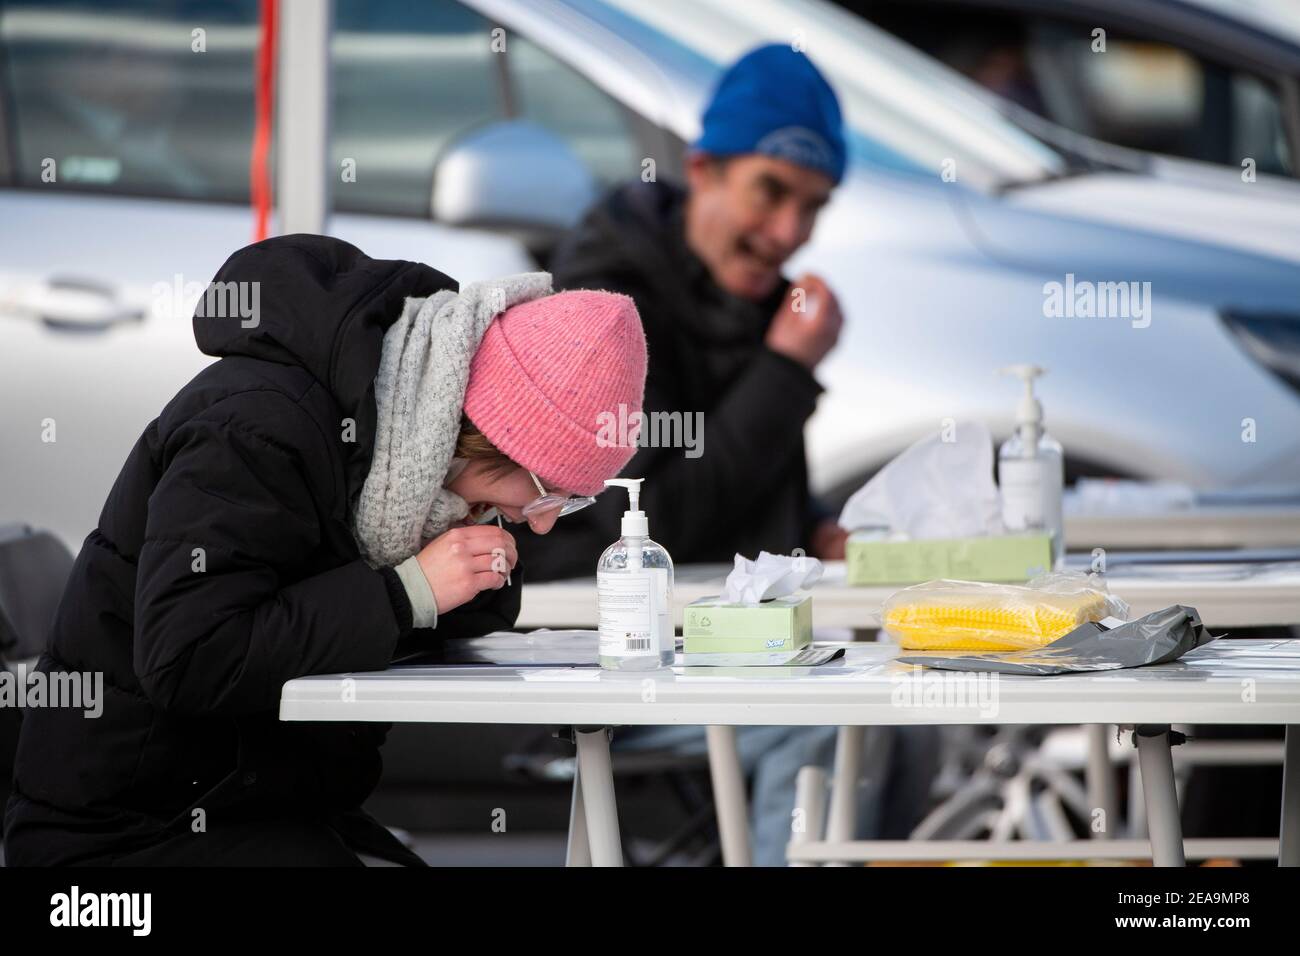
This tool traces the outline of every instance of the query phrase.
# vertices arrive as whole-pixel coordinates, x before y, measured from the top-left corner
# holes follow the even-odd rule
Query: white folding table
[[[1170,750],[1170,724],[1286,724],[1280,863],[1300,866],[1300,641],[1241,640],[1213,642],[1170,664],[1139,669],[1042,678],[1000,676],[992,683],[962,685],[980,679],[900,664],[892,644],[848,644],[844,658],[815,667],[763,668],[677,667],[639,674],[603,671],[596,667],[529,667],[469,666],[393,668],[382,672],[309,677],[290,681],[283,687],[280,714],[282,720],[534,724],[573,726],[577,745],[577,764],[570,824],[569,862],[619,866],[622,862],[608,740],[612,728],[622,725],[702,725],[721,731],[743,725],[1110,724],[1136,728],[1152,855],[1157,865],[1182,865],[1184,858]]]
[[[1300,542],[1300,505],[1293,503],[1244,503],[1201,504],[1188,508],[1127,513],[1119,512],[1066,515],[1064,533],[1069,548],[1083,550],[1099,547],[1111,549],[1132,548],[1216,548],[1293,546]]]
[[[1106,577],[1110,590],[1128,603],[1134,618],[1177,603],[1196,607],[1204,623],[1216,631],[1244,627],[1300,625],[1300,561],[1259,562],[1236,560],[1184,563],[1172,552],[1167,563],[1124,564],[1122,554],[1112,555],[1112,568]],[[745,865],[749,860],[742,778],[736,753],[734,728],[712,727],[706,732],[725,857],[730,864]],[[879,627],[879,609],[898,586],[848,586],[844,561],[826,562],[822,580],[812,588],[815,626],[869,629]],[[524,585],[518,627],[594,626],[596,622],[595,590],[589,577]],[[859,726],[843,725],[836,750],[832,803],[827,828],[832,842],[844,842],[853,831],[852,794],[863,732]],[[685,605],[720,592],[729,567],[722,564],[679,565],[675,573],[674,618],[680,620]],[[1090,746],[1087,778],[1091,789],[1110,820],[1116,817],[1115,771],[1106,754],[1104,724],[1086,727]],[[1247,508],[1245,514],[1259,517],[1260,508]],[[1287,528],[1285,513],[1277,519]]]

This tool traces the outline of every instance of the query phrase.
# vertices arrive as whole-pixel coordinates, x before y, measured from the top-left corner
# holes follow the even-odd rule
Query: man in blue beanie
[[[805,54],[775,43],[749,52],[724,73],[704,114],[701,134],[685,153],[685,188],[666,181],[628,183],[601,200],[556,252],[550,264],[557,288],[595,288],[621,292],[634,298],[646,330],[649,358],[644,411],[703,415],[697,450],[642,446],[624,473],[644,478],[642,505],[654,517],[655,535],[677,562],[730,562],[734,553],[805,553],[830,559],[843,558],[845,534],[809,493],[802,431],[821,391],[813,372],[838,339],[842,319],[834,294],[815,274],[786,281],[781,266],[808,240],[820,211],[845,173],[846,151],[839,105],[831,87]],[[618,537],[620,510],[613,496],[604,496],[553,533],[526,546],[530,581],[590,574],[591,557]]]
[[[594,207],[550,262],[557,288],[599,288],[632,295],[646,330],[649,362],[644,409],[689,417],[703,413],[698,455],[680,447],[641,447],[622,474],[645,479],[640,498],[655,533],[677,563],[730,562],[734,554],[803,552],[829,559],[844,557],[844,531],[809,495],[802,431],[821,390],[812,373],[837,340],[842,318],[832,291],[813,274],[786,281],[781,267],[809,238],[819,213],[846,172],[846,152],[839,105],[830,86],[806,56],[788,46],[772,45],[753,50],[724,73],[703,116],[702,133],[685,154],[685,185],[636,181],[617,189]],[[802,765],[831,766],[835,728],[745,727],[737,734],[742,763],[751,779],[755,863],[781,865],[790,833],[795,776]],[[858,817],[863,837],[906,837],[924,803],[934,759],[933,741],[912,741],[892,728],[867,729]],[[592,574],[595,557],[620,534],[621,501],[611,495],[559,522],[549,535],[520,537],[519,554],[533,581]],[[706,742],[701,727],[623,728],[615,738],[616,749],[666,748],[680,754],[703,754]]]

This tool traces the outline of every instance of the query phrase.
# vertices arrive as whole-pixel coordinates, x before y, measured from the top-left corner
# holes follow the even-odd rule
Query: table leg
[[[1111,725],[1084,725],[1087,745],[1087,760],[1086,777],[1088,804],[1091,813],[1101,810],[1103,830],[1095,830],[1093,821],[1089,819],[1089,834],[1094,838],[1105,839],[1114,838],[1119,827],[1118,804],[1118,784],[1116,770],[1110,758],[1108,742]]]
[[[838,729],[827,829],[827,841],[834,843],[844,843],[854,840],[856,829],[856,796],[861,774],[862,753],[864,730],[863,726],[843,726]],[[830,866],[845,865],[831,862]]]
[[[1282,804],[1278,866],[1293,867],[1300,866],[1300,723],[1286,726],[1284,750]]]
[[[582,802],[585,810],[586,830],[591,862],[596,866],[622,866],[623,862],[609,745],[609,729],[603,727],[594,729],[574,729],[577,748],[577,771],[582,789]]]
[[[566,854],[566,867],[588,867],[592,864],[582,793],[581,775],[575,762],[573,788]]]
[[[1179,810],[1173,772],[1170,732],[1169,726],[1144,725],[1134,728],[1138,752],[1154,865],[1162,867],[1185,866]]]
[[[736,728],[732,726],[707,726],[706,731],[710,770],[724,865],[730,867],[747,867],[752,865],[745,786],[737,746]]]
[[[1145,804],[1141,781],[1141,775],[1139,763],[1135,760],[1130,762],[1128,782],[1129,786],[1128,806],[1125,835],[1129,838],[1141,839],[1149,836],[1146,820]]]
[[[824,836],[826,805],[826,778],[824,770],[818,766],[804,766],[799,771],[796,778],[795,809],[802,817],[802,828],[792,830],[791,846],[823,841]],[[816,864],[805,862],[794,862],[791,866],[808,867]]]

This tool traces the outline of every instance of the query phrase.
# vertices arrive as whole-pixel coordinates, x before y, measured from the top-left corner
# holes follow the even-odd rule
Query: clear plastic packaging
[[[1129,611],[1127,604],[1109,593],[1100,576],[1074,571],[1043,574],[1024,585],[998,584],[941,579],[901,589],[886,600],[882,612],[883,628],[907,650],[962,650],[995,651],[1042,647],[1088,621],[1098,621],[1111,617],[1126,621]]]

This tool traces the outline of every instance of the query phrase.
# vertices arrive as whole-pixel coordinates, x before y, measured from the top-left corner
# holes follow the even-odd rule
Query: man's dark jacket
[[[648,365],[645,412],[704,413],[699,457],[689,458],[682,447],[640,447],[621,475],[645,478],[641,500],[649,518],[650,536],[668,550],[675,562],[730,562],[736,551],[755,558],[759,550],[789,554],[795,547],[807,548],[818,506],[810,500],[802,430],[822,390],[806,367],[765,347],[764,336],[789,287],[784,281],[764,302],[745,301],[721,289],[685,242],[684,192],[673,184],[635,182],[619,188],[598,203],[558,249],[551,263],[556,288],[605,289],[633,297],[647,335]],[[602,550],[617,539],[627,494],[614,488],[601,495],[594,506],[560,519],[548,536],[520,536],[519,553],[532,581],[592,574]]]
[[[214,839],[223,820],[300,814],[322,819],[357,808],[378,781],[386,723],[280,723],[276,714],[284,682],[303,675],[383,669],[393,658],[440,640],[514,625],[520,580],[439,617],[437,630],[411,629],[411,606],[394,571],[373,569],[360,559],[349,516],[370,465],[376,418],[373,386],[385,331],[401,313],[404,299],[456,287],[451,279],[421,263],[373,260],[346,243],[318,236],[287,236],[249,246],[230,257],[214,282],[260,283],[257,319],[195,315],[194,332],[200,349],[221,358],[189,382],[138,439],[77,559],[40,670],[103,673],[102,715],[93,719],[72,708],[28,708],[23,721],[5,830],[7,860],[14,865],[101,861],[191,830],[192,810],[201,809]]]

